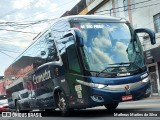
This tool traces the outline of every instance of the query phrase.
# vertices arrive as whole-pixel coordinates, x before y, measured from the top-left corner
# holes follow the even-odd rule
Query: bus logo
[[[117,73],[117,76],[129,76],[131,74],[129,73]]]
[[[126,91],[130,89],[130,87],[131,86],[127,85],[124,87]]]
[[[125,85],[124,89],[125,89],[127,95],[130,94],[130,85]]]
[[[34,73],[33,78],[33,80],[34,84],[35,84],[45,81],[52,78],[51,77],[50,71],[46,71],[45,69],[44,73],[41,74],[36,76]]]

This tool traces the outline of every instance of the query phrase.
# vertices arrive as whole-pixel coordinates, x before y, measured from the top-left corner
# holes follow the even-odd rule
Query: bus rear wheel
[[[110,104],[104,105],[107,109],[108,110],[114,110],[118,107],[119,103],[114,103]]]
[[[71,109],[69,107],[68,109],[68,104],[67,103],[65,94],[62,92],[60,92],[58,96],[59,100],[58,98],[58,108],[60,109],[62,116],[69,116],[70,114]]]

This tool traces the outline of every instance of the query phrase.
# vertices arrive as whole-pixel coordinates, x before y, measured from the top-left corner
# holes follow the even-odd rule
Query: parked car
[[[0,102],[0,112],[5,112],[9,111],[8,101],[6,96],[4,95],[2,96],[1,94],[0,99],[1,97]]]

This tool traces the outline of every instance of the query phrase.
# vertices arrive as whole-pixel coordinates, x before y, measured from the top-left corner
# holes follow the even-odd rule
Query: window
[[[154,25],[155,31],[156,33],[160,32],[160,13],[157,14],[153,16],[154,21]]]
[[[40,38],[31,46],[26,50],[23,56],[29,57],[27,58],[33,61],[32,62],[32,63],[36,63],[38,66],[47,62],[58,61],[58,55],[55,43],[50,33],[48,33],[46,34]]]
[[[69,66],[69,70],[77,73],[80,73],[80,67],[77,54],[76,55],[76,51],[75,44],[71,44],[67,47],[67,51]]]
[[[45,51],[47,52],[47,59],[46,57],[47,61],[48,62],[53,61],[57,61],[58,59],[58,54],[57,49],[55,43],[53,39],[48,39],[46,45]]]

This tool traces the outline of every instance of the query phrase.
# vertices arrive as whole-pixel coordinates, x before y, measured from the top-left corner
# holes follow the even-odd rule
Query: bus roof
[[[108,22],[126,22],[127,20],[123,18],[114,17],[101,15],[74,15],[72,16],[68,16],[60,18],[60,19],[64,19],[68,21],[81,21],[85,20],[96,21],[103,21],[101,20]]]

